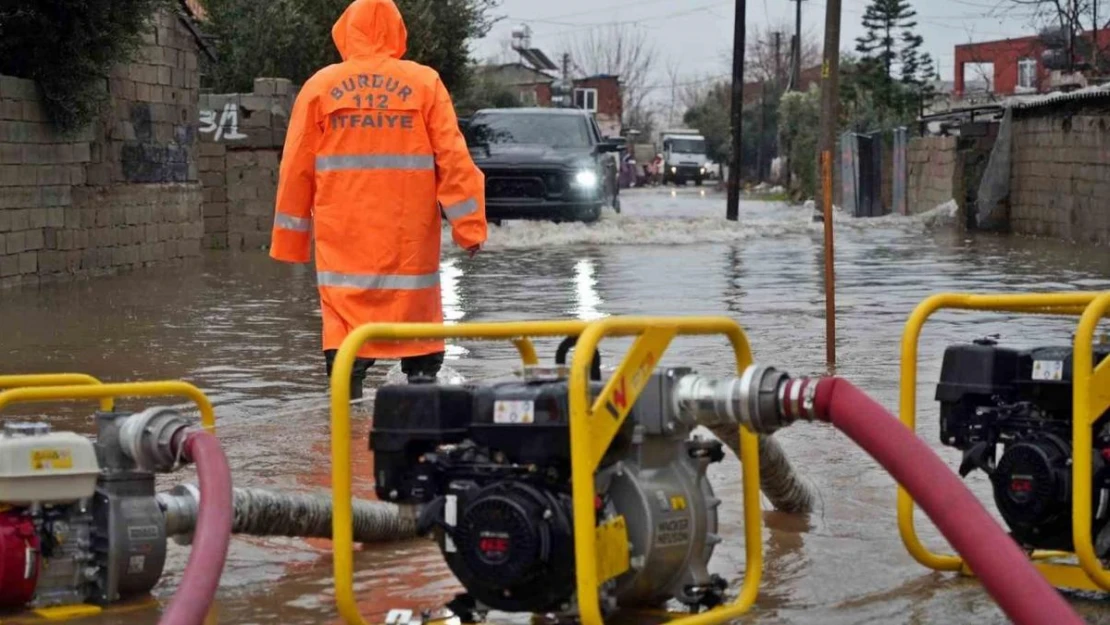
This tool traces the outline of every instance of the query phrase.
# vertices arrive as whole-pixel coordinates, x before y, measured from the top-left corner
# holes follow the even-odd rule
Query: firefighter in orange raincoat
[[[451,98],[435,70],[401,59],[406,50],[407,30],[394,0],[354,0],[334,25],[331,33],[343,61],[320,70],[304,84],[293,106],[280,169],[271,257],[283,262],[308,263],[314,234],[317,283],[321,299],[325,361],[329,378],[338,348],[351,330],[369,322],[443,322],[439,270],[442,218],[450,222],[454,243],[474,254],[486,240],[484,177],[472,160],[460,130]],[[352,379],[352,400],[361,397],[366,372],[377,359],[401,359],[403,371],[411,378],[436,376],[443,363],[444,341],[433,341],[367,343],[359,352]]]

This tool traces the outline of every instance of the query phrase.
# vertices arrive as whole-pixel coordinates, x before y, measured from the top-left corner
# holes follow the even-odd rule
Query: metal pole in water
[[[838,107],[839,45],[840,34],[841,0],[828,0],[826,7],[826,16],[821,90],[820,135],[822,189],[822,206],[824,218],[826,317],[826,353],[828,366],[834,367],[836,363],[835,342],[835,288],[833,220],[833,171],[832,167],[836,146]]]
[[[741,170],[744,69],[746,18],[746,0],[737,0],[735,10],[734,43],[731,94],[731,112],[732,152],[730,162],[726,219],[738,222]]]

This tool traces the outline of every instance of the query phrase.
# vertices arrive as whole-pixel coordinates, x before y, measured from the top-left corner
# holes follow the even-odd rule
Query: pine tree
[[[926,91],[932,91],[931,82],[936,71],[930,56],[919,52],[924,39],[914,32],[916,12],[907,0],[873,0],[866,10],[862,22],[867,34],[858,38],[856,49],[861,56],[859,67],[861,86],[871,92],[871,98],[877,107],[891,116],[900,117],[917,112],[922,103]]]

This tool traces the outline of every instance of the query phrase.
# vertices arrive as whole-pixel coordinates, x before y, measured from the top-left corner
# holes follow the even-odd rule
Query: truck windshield
[[[704,140],[698,139],[670,139],[671,151],[676,153],[693,154],[703,154],[705,150],[705,145]]]
[[[477,115],[472,118],[466,129],[466,138],[469,145],[492,144],[536,144],[554,147],[590,147],[590,134],[585,118],[575,115],[559,115],[514,113],[505,115],[489,114]]]

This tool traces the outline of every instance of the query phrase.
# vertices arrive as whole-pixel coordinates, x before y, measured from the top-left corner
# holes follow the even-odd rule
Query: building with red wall
[[[1059,72],[1053,72],[1044,64],[1048,48],[1043,39],[1037,36],[1024,37],[955,46],[955,81],[953,95],[957,98],[963,98],[968,93],[967,82],[986,82],[991,93],[999,95],[1011,95],[1027,93],[1042,93],[1056,90]],[[968,75],[969,67],[976,64],[992,64],[993,68],[988,75]],[[1098,32],[1099,50],[1106,50],[1110,43],[1110,30],[1103,30]],[[1081,68],[1087,61],[1077,54],[1073,64]],[[1080,37],[1090,39],[1090,33],[1081,33]]]

